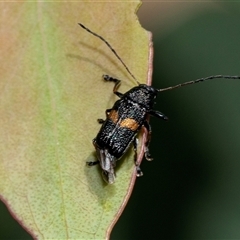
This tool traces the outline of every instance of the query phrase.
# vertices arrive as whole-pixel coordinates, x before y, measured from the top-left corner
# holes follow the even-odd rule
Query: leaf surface
[[[86,161],[94,161],[96,157],[92,141],[101,127],[97,124],[96,118],[105,118],[105,109],[110,108],[117,99],[112,93],[113,84],[104,82],[100,76],[107,74],[123,80],[119,91],[124,92],[136,84],[119,61],[105,44],[78,26],[78,21],[106,39],[118,53],[139,81],[144,83],[151,74],[148,69],[149,47],[149,34],[142,29],[134,13],[139,6],[139,2],[46,2],[1,2],[0,77],[1,100],[0,105],[0,189],[1,198],[7,205],[12,214],[33,237],[41,239],[51,238],[66,239],[72,238],[91,239],[108,237],[114,224],[122,211],[130,195],[135,179],[135,169],[132,150],[122,158],[116,169],[117,177],[115,184],[109,185],[102,180],[99,165],[91,168],[86,167]]]

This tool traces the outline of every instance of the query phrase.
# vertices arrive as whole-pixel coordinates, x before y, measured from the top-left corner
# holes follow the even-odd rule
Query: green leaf
[[[103,37],[110,43],[140,82],[144,83],[151,74],[148,69],[149,47],[150,34],[142,29],[134,13],[139,6],[139,2],[90,2],[2,2],[1,6],[0,83],[1,94],[0,109],[0,190],[1,198],[14,216],[34,237],[41,239],[51,238],[66,239],[73,238],[92,239],[109,237],[111,230],[127,202],[136,178],[132,150],[122,159],[116,169],[117,179],[113,185],[108,185],[102,180],[100,166],[86,167],[86,161],[94,161],[96,157],[92,141],[100,127],[96,120],[98,118],[105,118],[105,109],[110,108],[117,98],[112,92],[113,84],[104,82],[101,77],[104,73],[123,80],[119,91],[124,92],[136,84],[121,63],[103,42],[78,26],[79,21]]]

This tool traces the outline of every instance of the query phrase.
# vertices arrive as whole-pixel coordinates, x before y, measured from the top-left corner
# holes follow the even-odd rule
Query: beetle
[[[120,83],[120,80],[111,77],[105,74],[103,77],[106,81],[116,82],[113,91],[120,99],[115,102],[112,108],[106,110],[106,120],[100,119],[99,122],[103,124],[97,136],[93,139],[93,143],[96,149],[98,159],[103,172],[104,179],[109,183],[113,183],[115,179],[114,167],[116,166],[116,161],[122,157],[129,147],[132,142],[134,147],[135,155],[134,157],[137,169],[137,176],[141,176],[142,173],[137,163],[137,156],[136,152],[137,148],[137,142],[136,135],[143,125],[147,130],[148,134],[148,139],[145,145],[145,158],[150,161],[152,160],[148,149],[149,139],[150,141],[151,128],[147,120],[148,115],[152,115],[167,120],[167,117],[159,111],[152,110],[155,99],[157,95],[157,91],[153,87],[143,84],[141,84],[131,89],[124,94],[121,93],[116,90]]]
[[[164,120],[168,120],[167,116],[157,110],[153,110],[153,105],[158,93],[160,92],[174,89],[188,85],[202,82],[208,80],[223,78],[228,79],[240,79],[240,76],[219,75],[215,75],[183,83],[173,86],[161,89],[157,89],[148,85],[139,83],[123,61],[109,43],[101,36],[93,32],[82,24],[78,23],[81,27],[104,42],[121,62],[130,75],[134,78],[138,85],[132,88],[124,94],[117,91],[120,85],[121,81],[108,75],[103,75],[104,81],[114,82],[113,93],[119,97],[120,99],[115,102],[112,108],[106,110],[106,120],[98,119],[98,122],[102,125],[97,135],[93,140],[93,144],[96,150],[97,157],[98,161],[87,162],[88,167],[99,164],[102,170],[103,179],[110,184],[114,183],[116,177],[114,167],[115,169],[117,161],[121,159],[132,143],[135,152],[134,159],[136,167],[136,176],[142,176],[143,174],[137,161],[137,134],[142,127],[146,128],[147,135],[147,139],[145,143],[145,158],[149,161],[153,160],[149,152],[149,145],[151,137],[151,127],[148,121],[148,116],[153,116]]]

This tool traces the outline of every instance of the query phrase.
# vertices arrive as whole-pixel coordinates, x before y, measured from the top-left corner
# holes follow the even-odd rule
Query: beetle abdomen
[[[123,98],[116,102],[110,112],[108,113],[107,118],[103,124],[95,140],[96,144],[103,149],[108,149],[109,153],[110,153],[118,159],[123,155],[130,145],[134,139],[134,138],[138,131],[141,127],[146,118],[146,109],[142,108],[137,104],[131,101]]]

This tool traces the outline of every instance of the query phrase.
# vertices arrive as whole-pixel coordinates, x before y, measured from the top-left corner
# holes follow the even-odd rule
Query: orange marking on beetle
[[[122,120],[120,124],[120,127],[124,127],[133,130],[131,131],[135,131],[137,130],[139,126],[138,122],[137,122],[133,119],[129,118],[125,118],[127,119]]]
[[[108,118],[114,122],[114,123],[118,123],[117,122],[119,118],[118,112],[115,110],[111,110],[109,113]]]

